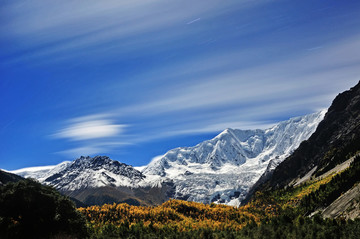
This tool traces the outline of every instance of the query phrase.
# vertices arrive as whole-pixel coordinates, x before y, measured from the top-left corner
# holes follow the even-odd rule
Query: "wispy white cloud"
[[[332,100],[340,91],[345,90],[356,83],[360,78],[358,67],[360,56],[357,52],[360,47],[360,36],[356,36],[311,52],[298,55],[292,59],[261,64],[250,68],[221,71],[209,74],[216,66],[218,60],[223,58],[222,65],[230,64],[242,54],[234,52],[227,60],[225,56],[218,58],[216,54],[205,61],[200,59],[158,70],[157,74],[164,78],[178,77],[185,72],[193,79],[186,79],[192,83],[178,81],[176,87],[166,89],[166,85],[161,88],[161,93],[147,101],[141,101],[123,108],[119,108],[114,105],[112,110],[98,114],[80,117],[70,120],[71,124],[58,132],[55,136],[74,140],[99,139],[105,137],[120,136],[116,140],[107,142],[99,141],[95,144],[86,142],[80,147],[64,151],[65,154],[83,152],[91,148],[91,152],[101,153],[121,148],[124,144],[115,142],[125,142],[131,144],[135,144],[182,135],[187,135],[219,132],[227,128],[252,129],[259,128],[263,129],[268,128],[274,124],[278,118],[285,119],[299,114],[312,113],[330,106]],[[124,119],[137,119],[131,126],[112,123]],[[123,134],[126,126],[128,134]]]
[[[127,125],[118,124],[114,124],[109,120],[93,120],[89,121],[85,121],[72,124],[61,130],[57,133],[52,136],[59,138],[66,138],[72,140],[85,140],[101,138],[113,137],[118,135],[122,133]]]
[[[60,154],[70,158],[75,158],[84,155],[106,154],[111,152],[115,149],[119,150],[119,149],[134,143],[127,140],[126,129],[130,127],[130,125],[124,124],[116,124],[117,119],[110,114],[105,113],[99,114],[86,115],[70,119],[67,121],[66,126],[59,130],[50,137],[57,139],[63,139],[71,141],[69,145],[68,149],[57,152],[55,154]]]
[[[98,114],[94,114],[77,117],[73,118],[68,120],[69,123],[85,123],[91,121],[104,120],[111,121],[112,119],[112,115],[108,113],[100,113]]]
[[[7,33],[3,39],[19,38],[26,39],[16,48],[34,48],[24,54],[18,55],[5,63],[11,64],[26,61],[32,64],[47,64],[54,61],[65,60],[82,56],[90,51],[95,51],[99,58],[103,56],[109,59],[109,52],[125,53],[130,51],[138,51],[149,46],[149,41],[152,45],[158,44],[164,47],[173,40],[195,33],[194,31],[183,27],[189,23],[189,19],[197,18],[191,22],[199,21],[199,16],[206,18],[214,18],[229,6],[236,5],[238,9],[245,9],[264,2],[260,0],[256,3],[248,0],[239,1],[220,2],[216,0],[210,0],[205,2],[181,1],[175,1],[169,2],[165,0],[139,1],[108,1],[104,2],[92,1],[82,2],[54,1],[50,4],[43,0],[36,0],[31,2],[27,1],[18,1],[10,4],[6,4],[3,8],[4,19],[9,20],[0,25],[0,32]]]
[[[174,71],[182,76],[183,72],[188,71],[188,78],[184,81],[176,81],[177,87],[167,88],[166,84],[160,89],[159,96],[150,101],[115,109],[112,113],[120,115],[136,114],[156,116],[173,112],[239,105],[246,106],[251,104],[254,109],[258,105],[274,106],[268,109],[275,112],[280,108],[276,102],[284,102],[295,109],[303,100],[303,106],[308,105],[307,110],[313,110],[318,109],[320,103],[324,107],[330,105],[329,101],[340,91],[346,90],[360,79],[360,74],[358,70],[360,59],[360,36],[357,36],[315,51],[311,54],[301,54],[289,59],[276,62],[271,62],[244,69],[232,69],[224,71],[212,72],[218,61],[223,65],[236,61],[239,55],[234,53],[229,55],[225,63],[215,55],[204,60],[186,62],[181,66],[177,65],[173,68],[169,67],[157,73],[164,78],[174,78]],[[205,73],[199,75],[198,69]],[[323,100],[318,101],[319,97]]]
[[[62,153],[99,152],[122,146],[125,143],[136,143],[180,135],[218,132],[228,127],[245,129],[269,127],[277,119],[302,113],[310,113],[329,106],[336,94],[355,84],[360,78],[359,68],[360,60],[360,36],[354,33],[332,41],[316,41],[312,46],[302,42],[313,42],[305,37],[300,39],[290,38],[287,30],[284,36],[280,34],[266,42],[252,44],[251,40],[260,41],[257,37],[249,38],[265,29],[266,34],[273,31],[274,25],[258,23],[258,15],[236,19],[236,25],[225,16],[232,5],[244,12],[253,7],[270,1],[187,1],[152,1],[129,0],[100,2],[96,1],[80,2],[54,1],[50,4],[45,1],[15,1],[1,11],[12,21],[5,21],[0,27],[5,39],[20,39],[16,50],[26,49],[26,54],[14,54],[5,60],[9,63],[48,64],[52,62],[80,58],[82,62],[93,61],[100,65],[122,57],[125,61],[148,54],[130,75],[119,73],[109,76],[115,80],[101,86],[99,93],[92,91],[100,106],[86,108],[86,103],[82,103],[84,117],[73,119],[53,136],[81,143]],[[282,31],[296,26],[278,24],[277,34]],[[222,42],[218,45],[200,50],[201,44]],[[230,28],[225,37],[218,33],[221,28]],[[273,22],[283,21],[285,17],[272,18]],[[154,67],[157,58],[167,58]],[[193,51],[197,53],[183,55],[182,51]],[[122,94],[126,95],[126,103],[119,99]],[[131,121],[131,125],[115,123]],[[180,54],[178,58],[172,58],[172,54]],[[134,84],[124,90],[122,86]],[[212,27],[218,29],[211,35]],[[230,34],[238,34],[232,39]],[[229,42],[232,47],[226,47]],[[242,15],[240,10],[237,15]]]

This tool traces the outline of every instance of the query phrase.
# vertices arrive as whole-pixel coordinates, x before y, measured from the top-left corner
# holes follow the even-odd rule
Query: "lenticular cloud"
[[[115,136],[121,134],[126,126],[126,125],[117,124],[113,124],[110,120],[93,120],[92,121],[88,121],[76,123],[69,126],[61,130],[57,134],[53,135],[58,138],[67,138],[73,140],[84,140],[98,138],[102,138]]]

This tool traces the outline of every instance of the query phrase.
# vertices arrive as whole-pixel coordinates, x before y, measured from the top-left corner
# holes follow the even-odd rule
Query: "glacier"
[[[257,181],[265,171],[273,169],[288,156],[299,146],[301,142],[309,138],[315,131],[318,125],[322,120],[327,110],[322,111],[304,116],[296,117],[279,123],[268,129],[263,130],[259,129],[255,130],[226,129],[214,138],[203,142],[193,147],[184,147],[171,150],[161,157],[159,157],[149,163],[142,171],[145,176],[155,178],[156,175],[159,180],[167,181],[168,180],[174,183],[175,191],[173,198],[206,203],[221,203],[229,205],[238,206],[245,197],[249,190]],[[269,163],[274,166],[268,169]]]

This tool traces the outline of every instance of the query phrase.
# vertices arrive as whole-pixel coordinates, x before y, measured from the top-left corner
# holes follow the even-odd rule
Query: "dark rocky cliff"
[[[360,81],[356,86],[338,95],[334,100],[327,113],[315,132],[308,140],[303,142],[296,151],[276,168],[270,178],[263,182],[260,188],[282,188],[292,183],[295,179],[303,176],[316,166],[315,176],[321,175],[331,169],[338,164],[346,160],[360,150]]]

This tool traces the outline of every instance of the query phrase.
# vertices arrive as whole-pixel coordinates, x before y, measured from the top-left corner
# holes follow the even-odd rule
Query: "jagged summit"
[[[66,170],[74,170],[72,169],[85,170],[90,169],[96,171],[101,171],[105,170],[116,174],[122,176],[135,179],[143,179],[145,176],[140,172],[131,166],[109,158],[108,156],[96,156],[92,158],[93,157],[87,156],[81,156],[81,157],[77,159],[71,164],[70,164]],[[48,182],[48,179],[44,180]]]
[[[145,167],[142,172],[148,174],[165,176],[169,173],[165,172],[176,165],[191,166],[191,164],[205,164],[210,165],[213,170],[219,170],[226,164],[230,164],[236,166],[242,165],[249,160],[257,158],[261,162],[267,161],[283,154],[290,154],[303,140],[308,138],[315,131],[317,124],[321,121],[327,110],[323,111],[305,116],[292,118],[289,120],[281,122],[271,128],[264,130],[258,129],[254,130],[226,129],[214,138],[203,142],[193,147],[182,147],[171,150],[161,157],[154,160]]]
[[[142,173],[131,166],[111,159],[106,156],[97,156],[93,157],[87,156],[82,156],[72,162],[65,162],[46,170],[44,169],[36,174],[32,171],[28,172],[25,169],[20,172],[24,177],[38,175],[37,179],[41,182],[45,184],[51,185],[62,191],[72,191],[87,188],[93,188],[107,186],[112,186],[116,187],[119,186],[134,187],[146,177]]]
[[[268,166],[269,162],[273,165],[277,165],[294,151],[300,144],[304,140],[309,138],[325,115],[326,110],[304,116],[292,118],[286,121],[281,122],[270,128],[265,130],[258,129],[252,130],[226,129],[214,138],[203,142],[193,147],[187,147],[177,148],[169,151],[164,155],[152,161],[141,171],[146,175],[157,175],[163,180],[170,180],[174,182],[175,188],[174,198],[178,198],[208,203],[212,201],[234,205],[238,205],[241,200],[246,194],[251,186],[257,181],[264,172]]]

